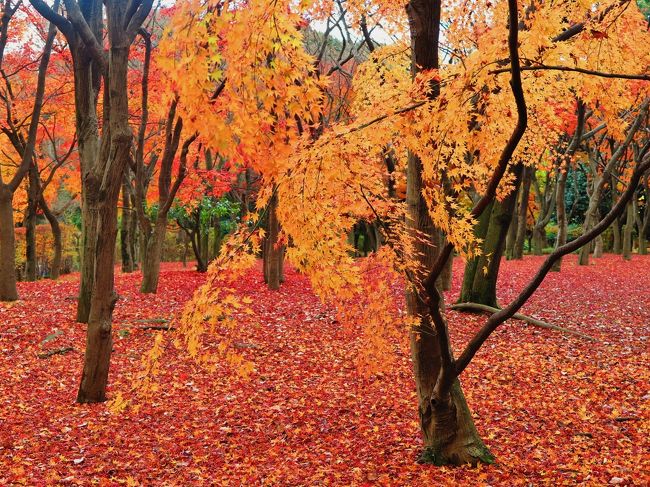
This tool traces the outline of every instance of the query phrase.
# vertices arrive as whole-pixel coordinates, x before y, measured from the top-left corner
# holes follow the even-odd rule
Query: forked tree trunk
[[[130,44],[122,30],[121,24],[124,13],[125,5],[113,5],[108,13],[110,37],[108,89],[109,97],[109,121],[108,140],[103,140],[101,162],[92,178],[88,182],[89,193],[93,188],[98,196],[97,206],[90,209],[96,216],[92,220],[96,222],[96,242],[94,252],[97,271],[95,276],[88,322],[84,367],[76,402],[84,403],[105,401],[112,344],[112,314],[117,298],[114,288],[114,259],[117,228],[117,204],[120,192],[124,169],[127,165],[132,139],[128,118],[127,76],[129,49]]]
[[[0,301],[14,301],[18,299],[18,295],[16,283],[15,254],[15,239],[12,202],[13,200],[13,192],[4,184],[0,184]]]
[[[448,400],[441,404],[434,404],[434,387],[441,365],[441,356],[438,342],[429,317],[429,311],[418,295],[418,290],[409,285],[406,294],[408,315],[418,322],[411,332],[411,350],[418,400],[420,426],[424,442],[424,449],[421,456],[422,461],[438,464],[462,464],[494,461],[492,457],[480,438],[473,424],[472,418],[458,382],[454,383]],[[429,215],[427,205],[422,196],[422,162],[411,152],[407,164],[407,230],[414,240],[416,256],[423,269],[431,268],[442,240],[434,228]],[[421,69],[435,69],[439,67],[438,56],[441,4],[440,0],[411,0],[407,6],[410,29],[412,53],[412,71],[414,75]],[[440,91],[436,85],[429,96],[437,97]],[[418,235],[431,236],[425,244]]]
[[[466,266],[466,274],[463,281],[460,302],[472,302],[487,305],[493,307],[498,307],[496,295],[497,280],[502,256],[505,249],[505,243],[517,197],[517,187],[519,183],[519,177],[515,181],[515,188],[502,202],[496,201],[491,206],[491,212],[485,217],[489,219],[486,233],[479,237],[483,239],[483,243],[481,255],[475,258],[477,264]]]

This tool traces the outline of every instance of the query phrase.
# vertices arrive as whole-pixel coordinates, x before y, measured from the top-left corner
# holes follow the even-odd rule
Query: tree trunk
[[[277,194],[275,190],[269,202],[268,217],[268,232],[265,245],[266,247],[264,257],[267,276],[267,282],[269,289],[276,290],[280,288],[280,281],[281,275],[280,266],[280,262],[282,258],[283,251],[278,244],[278,238],[280,229],[276,211],[278,202]]]
[[[453,281],[453,263],[454,257],[453,253],[452,253],[446,263],[442,274],[441,275],[441,283],[443,291],[447,291],[451,290]]]
[[[473,274],[466,270],[468,279],[464,279],[460,302],[473,302],[494,307],[498,307],[496,295],[497,280],[502,256],[505,249],[505,244],[517,198],[517,187],[519,183],[519,178],[515,182],[515,189],[501,202],[495,201],[491,208],[487,230],[483,238],[482,254],[474,259],[478,262],[472,266]]]
[[[533,254],[537,256],[543,255],[543,249],[546,245],[546,239],[545,228],[541,228],[536,225],[533,230],[533,241],[532,239]]]
[[[568,176],[568,169],[563,170],[561,169],[558,175],[556,198],[556,214],[558,229],[556,240],[555,248],[561,247],[563,245],[567,242],[568,234],[568,225],[565,200],[567,176]],[[560,257],[554,264],[551,270],[557,272],[561,270],[562,259]]]
[[[97,206],[90,210],[97,215],[92,220],[96,222],[94,256],[97,270],[92,291],[87,333],[84,367],[76,402],[84,403],[105,401],[112,342],[112,314],[117,298],[114,288],[114,263],[117,228],[117,207],[124,170],[129,160],[132,136],[128,118],[127,78],[129,43],[120,32],[125,5],[114,5],[108,12],[109,29],[112,33],[109,54],[109,74],[108,78],[109,118],[108,139],[104,138],[102,142],[101,164],[96,167],[95,172],[88,181],[88,189],[98,196]]]
[[[131,221],[133,219],[129,186],[128,182],[125,177],[122,187],[122,207],[120,227],[121,268],[123,273],[130,273],[135,270],[134,261],[134,257],[131,252],[131,237],[130,233],[132,228]]]
[[[12,202],[13,202],[13,192],[4,184],[0,182],[0,301],[14,301],[18,299],[18,295],[16,283],[15,252],[15,239]]]
[[[492,462],[493,458],[479,437],[458,381],[455,381],[447,400],[440,402],[435,401],[434,389],[441,365],[441,355],[438,341],[431,322],[428,308],[423,302],[416,287],[408,286],[406,293],[407,310],[410,317],[417,323],[411,331],[411,350],[418,400],[420,426],[424,442],[424,449],[421,456],[422,461],[438,464],[458,464],[485,462]],[[423,197],[422,164],[418,157],[410,152],[407,164],[407,208],[406,227],[414,242],[415,257],[424,270],[431,268],[443,240],[433,226]],[[412,72],[414,76],[421,69],[437,69],[439,65],[438,57],[441,5],[440,0],[411,0],[406,7],[409,19],[412,53]],[[433,99],[439,95],[439,87],[434,86],[430,94]],[[418,235],[430,236],[429,242],[422,242]],[[418,275],[418,279],[422,281],[423,275]]]
[[[627,207],[626,222],[623,229],[623,260],[631,260],[632,250],[632,236],[634,228],[635,223],[634,206],[632,202],[630,202]]]
[[[158,215],[154,229],[148,240],[147,250],[145,254],[145,259],[142,266],[143,278],[140,290],[143,293],[156,293],[158,284],[163,247],[166,233],[167,221],[166,215]]]
[[[518,224],[516,236],[513,253],[513,258],[518,260],[523,258],[523,251],[527,230],[527,214],[530,191],[532,180],[534,176],[534,170],[525,166],[522,178],[523,179],[520,202],[518,208]]]
[[[36,236],[36,225],[38,202],[38,198],[40,191],[40,177],[36,166],[32,161],[28,174],[28,201],[24,224],[26,232],[26,247],[25,280],[32,282],[37,280],[37,261]]]
[[[50,209],[41,192],[39,204],[51,228],[54,244],[54,257],[51,266],[50,277],[53,281],[59,278],[61,270],[62,250],[62,233],[60,225],[56,217]]]

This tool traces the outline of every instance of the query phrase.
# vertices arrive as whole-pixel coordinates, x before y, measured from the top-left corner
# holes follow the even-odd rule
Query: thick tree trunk
[[[546,239],[545,228],[541,228],[536,225],[533,230],[532,246],[533,254],[537,256],[543,255],[543,249],[547,243]]]
[[[12,202],[13,202],[13,192],[4,184],[0,183],[0,301],[13,301],[18,299],[18,295],[16,283],[15,254],[15,239]]]
[[[142,266],[143,278],[140,290],[143,293],[156,293],[159,279],[160,268],[162,257],[162,252],[166,233],[167,221],[166,214],[163,218],[159,215],[153,231],[148,240],[147,250],[145,255],[145,259]]]
[[[444,401],[436,402],[434,390],[441,366],[440,346],[430,319],[429,310],[420,297],[418,289],[409,286],[406,292],[407,312],[416,323],[411,332],[411,350],[418,400],[420,426],[424,442],[424,449],[420,460],[436,464],[462,464],[494,461],[478,435],[458,381],[454,385]],[[425,272],[431,268],[443,240],[432,224],[426,203],[422,195],[422,162],[413,154],[409,154],[407,165],[407,208],[406,227],[414,242],[416,257]],[[411,0],[406,7],[409,19],[412,53],[412,71],[414,75],[421,69],[435,69],[439,67],[438,57],[441,5],[440,0]],[[437,97],[440,89],[435,85],[430,96]],[[429,241],[423,242],[419,235],[429,236]],[[418,275],[418,279],[422,280],[423,275]]]
[[[632,236],[635,224],[634,204],[630,202],[627,207],[626,218],[626,222],[623,229],[623,260],[631,260],[632,250]]]

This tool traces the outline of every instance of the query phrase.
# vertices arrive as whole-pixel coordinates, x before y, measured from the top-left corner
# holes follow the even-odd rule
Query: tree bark
[[[37,259],[36,225],[38,202],[38,198],[40,191],[40,178],[37,167],[32,160],[28,174],[28,201],[24,223],[26,234],[25,280],[32,282],[37,280]]]
[[[122,273],[130,273],[135,270],[134,257],[132,253],[131,240],[132,238],[130,234],[132,228],[131,221],[133,217],[132,213],[129,183],[125,177],[122,187],[122,206],[120,228],[120,240],[121,262]]]
[[[167,222],[166,215],[164,219],[158,218],[153,231],[149,238],[146,252],[142,267],[143,277],[140,290],[143,293],[156,293],[159,279],[160,267],[163,247],[166,231]]]
[[[41,192],[39,200],[39,205],[50,225],[54,244],[54,255],[50,271],[50,277],[53,281],[59,278],[61,270],[62,250],[63,245],[62,240],[62,234],[61,227],[55,214],[53,214],[44,198]]]
[[[13,191],[4,184],[0,184],[0,301],[13,301],[18,299],[18,295],[16,283],[15,252],[15,239],[12,202],[13,200]]]
[[[411,333],[411,350],[418,400],[419,421],[424,443],[421,461],[437,464],[461,464],[493,461],[492,457],[478,435],[458,380],[454,381],[446,401],[435,401],[435,387],[442,363],[440,346],[430,318],[430,311],[420,298],[418,289],[410,285],[406,292],[407,312],[417,323]],[[423,270],[431,269],[443,240],[432,224],[426,203],[423,198],[422,163],[418,157],[410,152],[407,164],[407,209],[406,228],[414,242],[416,257]],[[440,0],[411,0],[406,7],[409,19],[412,53],[412,72],[414,76],[421,69],[437,69],[439,65],[438,50],[439,44],[441,4]],[[435,85],[430,93],[432,98],[439,96],[439,86]],[[422,282],[424,275],[414,276]]]
[[[276,191],[274,191],[268,204],[268,231],[265,243],[266,248],[264,253],[268,287],[272,290],[278,290],[280,287],[281,275],[280,262],[283,257],[283,249],[278,244],[278,239],[280,228],[277,216],[277,208],[278,200]]]
[[[472,302],[497,307],[496,288],[501,259],[505,249],[505,243],[514,211],[517,198],[517,190],[520,180],[516,178],[515,187],[509,195],[502,201],[494,201],[490,213],[486,216],[489,220],[485,234],[481,236],[483,243],[481,255],[475,258],[476,264],[466,266],[466,274],[461,292],[460,302]]]
[[[515,242],[513,252],[513,259],[519,260],[523,258],[523,250],[526,237],[527,227],[527,216],[530,188],[534,174],[534,168],[525,167],[522,178],[521,197],[519,202],[517,223],[518,223]]]
[[[629,202],[627,206],[626,213],[626,222],[623,229],[623,260],[631,260],[632,250],[632,242],[633,244],[632,236],[635,224],[635,210],[633,202]]]

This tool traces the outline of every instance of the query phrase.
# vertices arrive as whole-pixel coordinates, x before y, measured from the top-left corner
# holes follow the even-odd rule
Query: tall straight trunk
[[[15,252],[15,239],[12,202],[13,200],[13,191],[4,184],[0,184],[0,301],[14,301],[18,299],[18,295],[16,283]]]
[[[51,264],[50,277],[51,279],[55,280],[59,278],[61,270],[62,250],[62,234],[61,227],[55,214],[53,214],[43,196],[41,192],[39,203],[41,209],[45,217],[50,225],[54,244],[54,256]]]
[[[278,238],[280,229],[277,214],[277,206],[278,202],[277,193],[275,190],[268,204],[268,231],[265,244],[266,246],[264,257],[267,277],[267,282],[269,289],[276,290],[280,288],[281,281],[280,262],[283,256],[283,249],[278,246]]]
[[[517,210],[518,215],[517,222],[518,223],[515,242],[513,252],[513,258],[518,260],[523,258],[523,249],[526,238],[527,226],[527,214],[530,191],[532,180],[534,176],[534,168],[524,167],[522,178],[521,196]]]
[[[441,350],[431,320],[428,308],[420,298],[418,290],[409,285],[406,292],[407,312],[418,323],[411,331],[411,351],[416,385],[420,426],[424,443],[424,449],[421,456],[422,461],[439,464],[462,464],[493,460],[477,433],[458,380],[453,383],[448,400],[439,402],[434,400],[434,389],[441,366]],[[407,207],[406,228],[414,241],[416,257],[423,270],[430,270],[443,240],[432,224],[426,203],[422,195],[422,161],[412,153],[408,155],[407,170]],[[440,0],[411,0],[406,7],[409,19],[412,53],[412,72],[414,76],[421,69],[437,69],[439,65],[438,57],[441,5]],[[433,99],[439,95],[439,86],[434,86],[430,95]],[[423,242],[419,235],[429,236],[428,242]],[[420,280],[425,276],[419,275]]]
[[[626,222],[623,229],[623,260],[631,260],[632,250],[632,242],[633,244],[632,236],[635,224],[635,210],[634,206],[632,202],[627,204],[626,218]]]
[[[26,230],[25,280],[32,282],[37,280],[37,262],[36,233],[36,225],[38,202],[38,197],[40,193],[40,177],[36,166],[32,161],[28,174],[28,201],[24,225]]]
[[[143,277],[140,290],[143,293],[155,293],[157,289],[159,278],[163,247],[166,233],[167,221],[166,215],[159,215],[157,219],[152,233],[149,237],[148,242],[147,249],[142,267]]]

